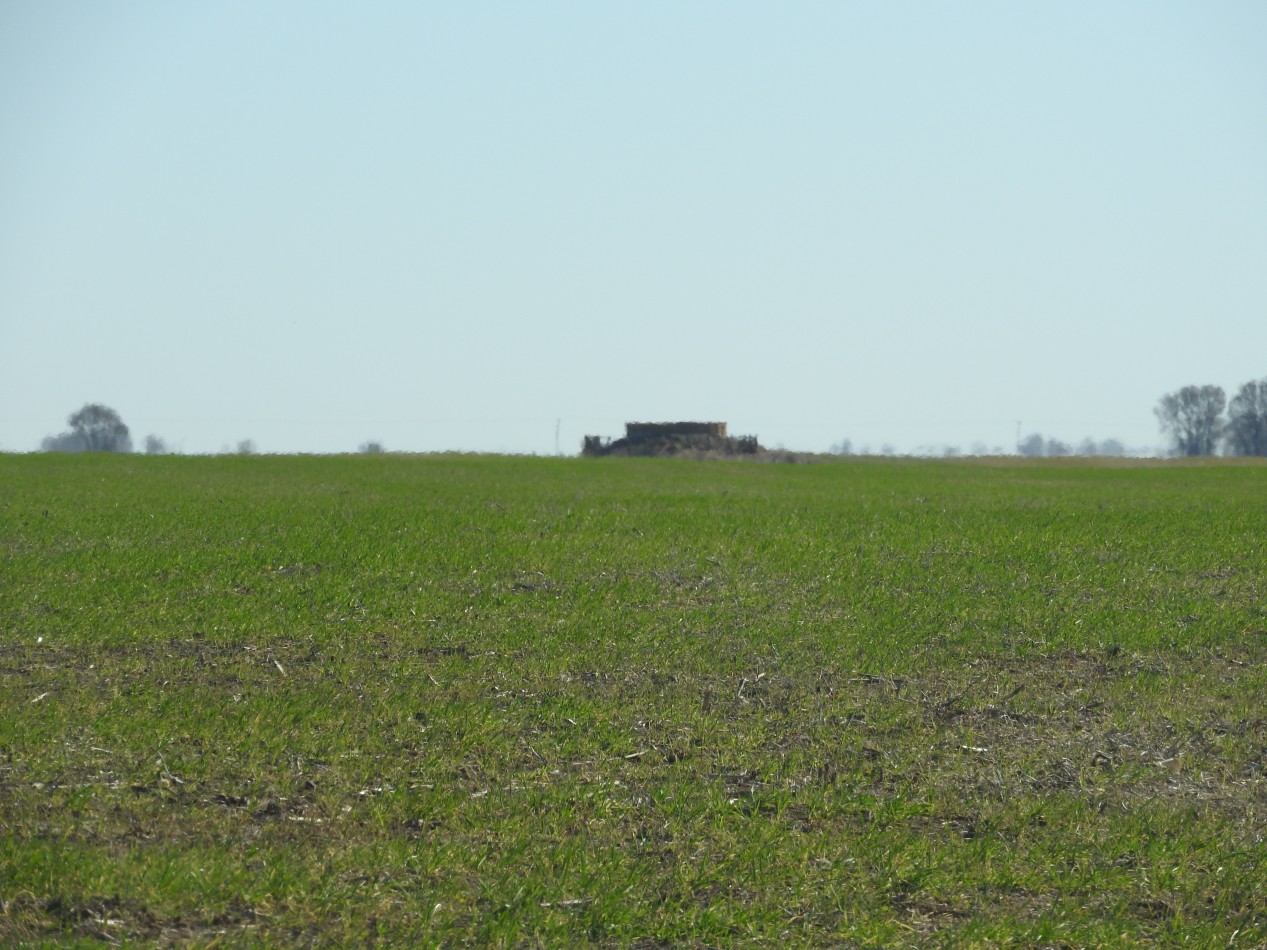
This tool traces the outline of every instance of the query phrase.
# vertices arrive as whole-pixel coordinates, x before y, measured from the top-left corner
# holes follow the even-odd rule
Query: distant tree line
[[[854,455],[865,456],[873,455],[890,456],[898,454],[896,449],[890,444],[886,443],[881,446],[878,451],[873,451],[870,445],[865,445],[855,448],[851,440],[847,438],[835,444],[829,450],[831,454],[850,456]]]
[[[1222,388],[1214,385],[1186,386],[1162,397],[1155,409],[1162,430],[1170,438],[1173,454],[1181,456],[1207,456],[1216,454],[1220,448],[1226,456],[1267,456],[1267,377],[1244,383],[1229,404]]]
[[[132,452],[132,443],[129,429],[114,410],[100,404],[88,404],[68,417],[69,430],[58,435],[46,437],[41,444],[44,451],[70,452]]]
[[[1267,456],[1267,377],[1243,384],[1229,403],[1222,388],[1214,385],[1186,386],[1162,397],[1154,410],[1163,432],[1168,438],[1170,453],[1177,456]],[[1075,445],[1034,432],[1017,441],[1016,454],[1029,457],[1094,456],[1123,456],[1134,453],[1115,437],[1098,441],[1088,437]],[[885,444],[877,454],[867,446],[857,450],[848,438],[831,446],[832,454],[847,455],[896,454],[891,446]],[[951,447],[936,451],[917,449],[916,454],[955,456],[961,454],[957,448]],[[985,447],[979,442],[971,450],[974,455],[987,454]],[[988,454],[1001,454],[1003,450],[995,448]]]
[[[1087,437],[1075,446],[1055,438],[1045,438],[1041,433],[1032,433],[1019,441],[1016,447],[1017,454],[1030,457],[1093,456],[1124,456],[1129,452],[1121,441],[1111,438],[1100,441]],[[867,446],[856,449],[848,438],[833,445],[830,450],[831,454],[842,455],[873,455],[890,456],[898,454],[892,445],[885,443],[877,453]],[[919,456],[961,457],[964,453],[957,447],[932,447],[924,446],[916,449],[913,454]],[[1007,454],[1001,446],[989,447],[979,442],[973,445],[968,453],[972,456],[1002,455]]]
[[[1110,438],[1099,441],[1089,437],[1085,438],[1075,446],[1055,438],[1045,438],[1039,433],[1032,433],[1018,443],[1017,454],[1028,457],[1062,457],[1066,456],[1107,457],[1119,457],[1127,454],[1126,447],[1119,439]]]
[[[73,453],[94,452],[132,453],[133,444],[129,428],[114,409],[98,403],[87,404],[67,418],[68,430],[56,435],[46,436],[41,443],[41,451]],[[144,439],[143,450],[146,455],[166,455],[175,453],[166,440],[154,433]],[[225,445],[223,454],[256,455],[259,450],[253,439],[239,440],[234,450]],[[383,453],[387,450],[381,441],[373,440],[361,444],[358,451],[367,454]]]
[[[1172,454],[1180,456],[1209,456],[1221,453],[1231,456],[1267,456],[1267,377],[1244,383],[1229,403],[1222,388],[1214,385],[1190,385],[1162,396],[1154,410],[1163,433],[1169,437]],[[133,446],[130,430],[116,411],[99,403],[87,404],[67,418],[68,430],[42,439],[41,449],[50,452],[132,452]],[[1125,446],[1113,437],[1099,442],[1088,437],[1076,446],[1034,432],[1017,443],[1017,454],[1030,457],[1089,456],[1125,456]],[[145,454],[160,455],[172,452],[163,438],[152,434],[144,439]],[[872,454],[869,445],[856,452],[847,438],[831,447],[834,455]],[[385,451],[381,441],[367,441],[358,448],[361,453],[374,454]],[[253,439],[239,441],[236,452],[248,456],[258,451]],[[885,443],[877,454],[896,455],[892,446]],[[940,453],[951,457],[960,453],[952,447]]]
[[[67,422],[70,429],[57,435],[49,435],[42,440],[41,449],[47,452],[104,452],[129,453],[134,450],[129,428],[114,409],[100,404],[87,404],[69,416]],[[174,453],[165,440],[158,435],[150,434],[143,441],[143,452],[148,455],[165,455]]]
[[[1229,403],[1222,388],[1216,385],[1190,385],[1162,396],[1154,410],[1162,431],[1169,439],[1171,454],[1178,456],[1195,457],[1221,454],[1231,456],[1267,456],[1267,377],[1244,383]],[[1035,433],[1018,444],[1018,454],[1033,456],[1054,456],[1074,454],[1067,445],[1056,440],[1045,440]],[[1121,443],[1111,439],[1097,446],[1085,441],[1075,452],[1079,455],[1120,455],[1124,453]]]

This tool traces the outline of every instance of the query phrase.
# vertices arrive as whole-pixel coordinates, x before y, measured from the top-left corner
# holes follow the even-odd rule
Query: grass
[[[1267,943],[1267,711],[1267,465],[1208,465],[866,460],[783,466],[730,462],[378,456],[207,458],[34,455],[0,457],[0,944],[659,946],[1261,946]]]

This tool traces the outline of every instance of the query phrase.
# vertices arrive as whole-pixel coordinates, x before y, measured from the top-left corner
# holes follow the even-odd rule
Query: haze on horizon
[[[789,450],[824,451],[848,438],[856,449],[1015,448],[1018,427],[1071,443],[1116,438],[1132,449],[1163,444],[1152,409],[1163,394],[1192,383],[1236,387],[1267,375],[1267,9],[1257,2],[1008,4],[860,3],[539,4],[267,3],[88,5],[52,0],[0,7],[0,451],[33,451],[85,402],[116,408],[138,444],[152,432],[183,452],[219,452],[249,438],[264,452],[345,452],[373,439],[395,451],[577,452],[584,433],[619,435],[626,420],[712,419]]]

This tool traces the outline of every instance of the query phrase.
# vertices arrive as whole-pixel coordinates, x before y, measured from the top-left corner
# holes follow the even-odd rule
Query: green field
[[[809,464],[464,457],[163,457],[34,455],[0,457],[0,944],[659,946],[1267,946],[1267,465],[1247,463],[944,462],[867,459]]]

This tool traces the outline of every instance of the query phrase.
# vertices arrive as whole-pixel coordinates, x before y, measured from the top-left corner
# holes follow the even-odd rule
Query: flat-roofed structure
[[[695,457],[709,457],[756,454],[762,451],[755,436],[730,437],[727,422],[682,421],[678,422],[627,422],[625,437],[614,441],[595,435],[584,436],[582,454],[586,456],[624,455],[629,456],[660,456],[677,455]]]
[[[633,441],[637,440],[678,436],[702,435],[727,438],[727,422],[627,422],[626,427],[626,439]]]

